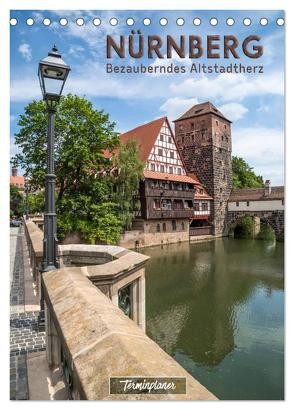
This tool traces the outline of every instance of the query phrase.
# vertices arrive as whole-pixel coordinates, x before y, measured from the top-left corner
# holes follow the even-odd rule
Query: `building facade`
[[[141,160],[146,164],[139,189],[139,196],[141,207],[140,212],[136,213],[133,223],[133,230],[140,232],[136,239],[133,232],[126,233],[124,238],[129,237],[130,241],[136,241],[138,246],[142,246],[176,242],[189,240],[190,232],[190,222],[195,218],[207,221],[210,210],[210,198],[195,175],[188,173],[168,120],[166,116],[138,127],[123,134],[120,137],[122,144],[132,137],[139,143]],[[199,214],[195,216],[195,206],[198,202]]]
[[[175,121],[175,138],[188,171],[196,175],[207,192],[212,199],[211,206],[211,211],[209,221],[212,223],[214,235],[223,235],[225,231],[225,225],[228,201],[232,187],[231,143],[231,121],[226,118],[211,102],[204,103],[195,105]]]

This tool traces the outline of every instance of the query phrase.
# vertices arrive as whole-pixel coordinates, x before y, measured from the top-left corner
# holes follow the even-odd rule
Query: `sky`
[[[18,23],[11,27],[11,108],[10,116],[11,130],[11,156],[19,150],[14,143],[14,135],[18,130],[18,117],[30,101],[42,98],[37,75],[38,62],[47,55],[48,51],[56,44],[65,62],[71,66],[71,71],[63,92],[78,94],[91,100],[95,108],[110,113],[110,119],[116,123],[116,131],[122,132],[165,115],[172,121],[177,118],[195,104],[210,101],[232,121],[232,144],[233,154],[243,157],[254,169],[257,174],[271,180],[273,185],[282,185],[284,180],[284,26],[277,25],[276,20],[285,16],[282,11],[138,11],[32,11],[11,11],[11,17],[17,18]],[[205,41],[206,36],[216,34],[222,36],[228,34],[236,35],[241,43],[249,35],[259,35],[265,52],[261,58],[253,59],[246,57],[239,52],[241,59],[211,59],[203,58],[191,61],[188,57],[180,59],[175,53],[172,59],[149,59],[145,57],[136,60],[128,57],[124,59],[114,58],[109,61],[106,57],[106,34],[112,35],[116,40],[120,34],[128,36],[132,29],[140,29],[144,35],[156,34],[164,38],[168,34],[178,39],[180,35],[201,35]],[[233,63],[264,66],[264,74],[202,74],[189,72],[182,74],[106,74],[105,65],[110,62],[119,65],[143,65],[173,64],[190,67],[192,63],[200,63],[226,65]],[[61,26],[58,21],[64,17],[68,19],[67,26]],[[84,25],[79,27],[76,23],[76,18],[84,18]],[[246,27],[243,23],[243,18],[251,18],[251,25]],[[226,24],[227,17],[233,18],[235,22],[231,27]],[[100,26],[93,26],[93,18],[101,18]],[[166,18],[168,22],[167,26],[161,26],[159,22],[160,18]],[[179,27],[176,22],[177,18],[183,18],[186,23]],[[143,26],[143,18],[149,18],[152,23],[148,26]],[[263,27],[260,23],[260,18],[267,18],[269,23]],[[197,17],[202,21],[198,27],[194,25],[192,20]],[[129,27],[126,23],[127,18],[133,18],[135,24]],[[109,22],[112,17],[118,20],[117,26],[112,26]],[[51,22],[50,26],[44,26],[43,18],[49,18]],[[215,27],[210,24],[210,18],[216,18],[218,23]],[[25,23],[28,18],[34,18],[34,24],[30,26]]]

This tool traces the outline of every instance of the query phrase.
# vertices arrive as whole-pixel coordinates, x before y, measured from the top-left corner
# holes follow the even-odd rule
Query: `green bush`
[[[241,219],[237,224],[234,231],[234,237],[237,238],[254,238],[254,230],[255,226],[253,217],[248,216]]]

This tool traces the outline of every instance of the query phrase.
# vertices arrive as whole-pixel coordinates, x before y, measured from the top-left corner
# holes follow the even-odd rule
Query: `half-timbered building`
[[[144,233],[143,245],[176,242],[189,239],[190,222],[195,219],[207,221],[210,210],[210,198],[195,175],[188,173],[175,139],[167,117],[163,117],[138,127],[120,135],[121,144],[133,137],[138,143],[140,148],[140,156],[145,165],[143,178],[140,183],[139,194],[141,209],[136,213],[133,225],[134,229]]]

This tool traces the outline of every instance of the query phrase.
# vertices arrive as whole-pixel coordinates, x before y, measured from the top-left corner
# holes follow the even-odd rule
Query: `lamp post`
[[[29,218],[29,206],[28,195],[30,191],[31,187],[30,184],[26,183],[25,186],[25,193],[26,197],[25,204],[25,215],[27,221]]]
[[[55,45],[48,55],[48,56],[39,62],[39,67],[38,74],[44,101],[46,102],[48,117],[47,150],[47,171],[45,187],[45,202],[44,225],[43,254],[42,272],[53,270],[59,267],[57,248],[57,228],[55,206],[55,181],[56,177],[54,173],[54,129],[56,109],[63,91],[64,85],[71,67],[64,63]]]

